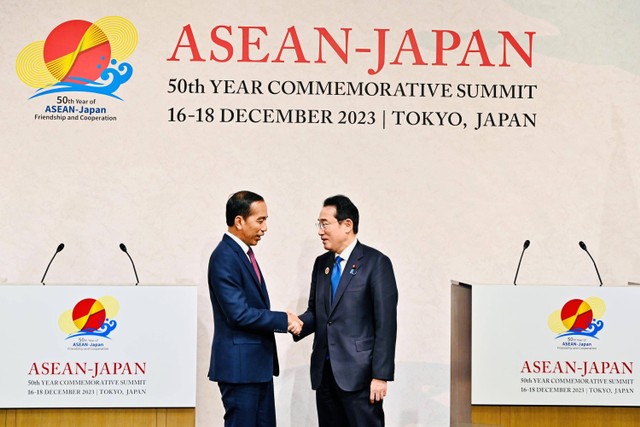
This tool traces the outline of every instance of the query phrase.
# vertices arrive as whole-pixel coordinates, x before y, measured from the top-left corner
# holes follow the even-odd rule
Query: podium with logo
[[[514,426],[543,427],[573,425],[629,426],[640,425],[640,341],[635,337],[640,326],[640,287],[628,286],[611,287],[575,286],[471,285],[454,281],[451,286],[451,426]]]
[[[197,295],[195,286],[116,286],[0,285],[0,340],[3,350],[0,355],[0,426],[134,425],[139,426],[195,426]]]

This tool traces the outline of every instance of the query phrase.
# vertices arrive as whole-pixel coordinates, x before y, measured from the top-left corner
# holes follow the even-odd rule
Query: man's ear
[[[244,220],[241,215],[237,215],[234,220],[234,226],[237,230],[241,230],[243,226],[244,222]]]

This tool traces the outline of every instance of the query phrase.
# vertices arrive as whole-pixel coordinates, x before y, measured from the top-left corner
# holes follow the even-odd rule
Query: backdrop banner
[[[324,199],[340,193],[350,197],[360,210],[359,240],[391,257],[399,289],[396,375],[385,399],[386,422],[394,427],[441,426],[449,424],[450,279],[469,276],[479,283],[510,283],[525,239],[532,241],[520,268],[518,284],[588,284],[597,279],[578,242],[588,243],[606,286],[640,280],[640,156],[638,106],[640,95],[640,1],[404,0],[395,2],[363,0],[308,2],[237,0],[155,1],[110,0],[106,2],[3,0],[0,95],[2,128],[0,166],[0,284],[37,283],[57,244],[66,245],[51,267],[45,283],[129,283],[132,267],[117,245],[124,241],[136,263],[141,282],[197,286],[197,421],[200,426],[221,423],[224,412],[218,387],[207,379],[214,326],[207,280],[208,258],[226,230],[224,208],[229,195],[243,189],[263,195],[268,207],[268,232],[254,249],[275,311],[306,311],[313,263],[324,250],[315,226]],[[281,375],[274,379],[278,426],[295,427],[318,422],[309,376],[312,338],[295,343],[285,334],[276,334]]]

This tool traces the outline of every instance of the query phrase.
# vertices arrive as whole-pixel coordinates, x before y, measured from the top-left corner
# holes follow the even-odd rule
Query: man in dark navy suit
[[[387,382],[394,380],[394,364],[397,329],[397,310],[398,292],[391,262],[389,258],[377,250],[361,244],[357,239],[360,212],[347,196],[337,195],[325,200],[318,219],[318,233],[327,252],[316,259],[313,270],[307,311],[299,317],[304,322],[301,335],[293,337],[296,341],[315,332],[310,368],[312,387],[316,392],[317,413],[320,427],[369,427],[384,426],[384,415],[382,402],[387,393]]]
[[[226,221],[228,229],[210,257],[208,272],[208,281],[214,319],[214,333],[208,379],[218,382],[225,411],[225,427],[272,427],[276,425],[273,378],[279,374],[279,369],[274,332],[299,334],[302,324],[293,313],[271,311],[269,298],[263,277],[251,247],[257,245],[267,230],[267,206],[262,197],[250,191],[240,191],[230,197],[226,205]]]

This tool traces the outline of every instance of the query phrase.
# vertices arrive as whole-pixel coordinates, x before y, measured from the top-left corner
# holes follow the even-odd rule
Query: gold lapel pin
[[[325,275],[328,275],[330,271],[329,267],[326,267],[325,270]]]

